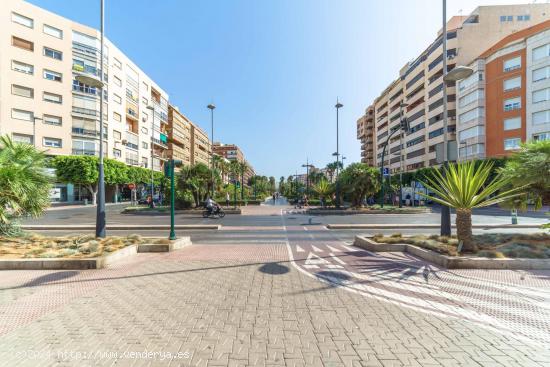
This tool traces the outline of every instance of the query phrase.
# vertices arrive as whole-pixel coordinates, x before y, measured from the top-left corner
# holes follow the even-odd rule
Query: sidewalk
[[[58,205],[53,205],[47,208],[46,211],[64,210],[68,209],[77,208],[85,208],[96,207],[96,205],[90,204],[86,205],[78,203],[79,204],[70,204],[62,203]],[[114,206],[131,205],[131,203],[129,202],[120,202],[118,203],[106,203],[106,206]]]

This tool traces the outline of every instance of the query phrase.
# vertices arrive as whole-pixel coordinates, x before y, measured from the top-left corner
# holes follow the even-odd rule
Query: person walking
[[[226,207],[229,208],[230,202],[230,196],[229,192],[226,192]]]

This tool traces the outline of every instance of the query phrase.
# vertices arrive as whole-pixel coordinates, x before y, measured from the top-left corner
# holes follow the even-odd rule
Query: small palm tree
[[[0,232],[9,227],[11,221],[25,215],[36,217],[40,215],[49,204],[49,192],[51,185],[51,178],[46,171],[46,159],[44,154],[31,145],[27,144],[14,143],[8,136],[0,137]]]
[[[325,179],[321,179],[313,188],[315,192],[319,195],[319,198],[324,199],[328,197],[332,192],[332,185]]]
[[[478,164],[472,161],[448,165],[442,172],[434,169],[432,177],[426,176],[424,181],[420,180],[424,186],[435,194],[434,196],[418,192],[423,196],[441,204],[456,209],[456,216],[457,238],[463,243],[462,252],[476,252],[477,248],[473,242],[471,217],[472,209],[493,205],[520,195],[523,187],[518,187],[505,191],[498,192],[509,183],[509,179],[499,174],[492,180],[488,180],[493,168],[493,162],[485,161]]]

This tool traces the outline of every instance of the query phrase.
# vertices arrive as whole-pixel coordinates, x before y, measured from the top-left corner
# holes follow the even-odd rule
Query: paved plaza
[[[182,250],[164,254],[140,254],[106,269],[82,271],[0,271],[0,366],[383,366],[550,366],[550,271],[448,271],[402,253],[374,254],[351,246],[354,232],[330,231],[314,219],[276,207],[262,207],[251,226],[227,226],[216,232],[189,232],[194,244]]]

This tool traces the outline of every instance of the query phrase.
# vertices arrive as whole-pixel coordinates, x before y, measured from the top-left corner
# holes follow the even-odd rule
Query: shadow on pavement
[[[284,274],[289,272],[289,268],[288,267],[284,265],[280,265],[279,263],[267,263],[263,265],[258,269],[262,273],[274,275],[279,275]]]

